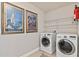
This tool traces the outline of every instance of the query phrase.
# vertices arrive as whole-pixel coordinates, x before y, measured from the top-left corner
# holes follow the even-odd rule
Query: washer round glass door
[[[70,40],[66,39],[63,39],[58,42],[58,47],[61,52],[67,55],[70,55],[74,53],[75,51],[75,46],[74,45]]]
[[[43,37],[42,40],[42,44],[44,47],[48,47],[50,45],[50,41],[47,37]]]

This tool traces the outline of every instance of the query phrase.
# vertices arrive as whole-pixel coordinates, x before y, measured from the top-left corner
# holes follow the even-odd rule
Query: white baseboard
[[[21,56],[19,57],[27,57],[33,53],[39,50],[39,48],[37,48],[33,50],[28,53],[24,54]]]

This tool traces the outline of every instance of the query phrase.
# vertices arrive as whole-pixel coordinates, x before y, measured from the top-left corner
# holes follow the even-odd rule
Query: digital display
[[[67,38],[67,36],[64,36],[64,38]]]

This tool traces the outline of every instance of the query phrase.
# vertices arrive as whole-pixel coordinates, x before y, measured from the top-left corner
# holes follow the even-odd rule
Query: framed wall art
[[[10,3],[4,2],[2,4],[2,14],[1,12],[2,16],[1,22],[2,24],[2,34],[16,33],[23,33],[24,31],[24,9],[14,5]]]
[[[27,10],[26,13],[26,32],[30,33],[33,32],[37,32],[38,28],[37,30],[37,14],[33,12]]]

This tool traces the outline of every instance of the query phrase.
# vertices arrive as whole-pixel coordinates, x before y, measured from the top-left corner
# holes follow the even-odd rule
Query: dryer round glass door
[[[45,38],[42,38],[42,44],[44,47],[48,47],[50,45],[50,41],[47,37],[43,37]]]
[[[75,51],[75,46],[74,45],[70,40],[66,39],[63,39],[58,42],[58,47],[61,52],[67,55],[72,55]]]

